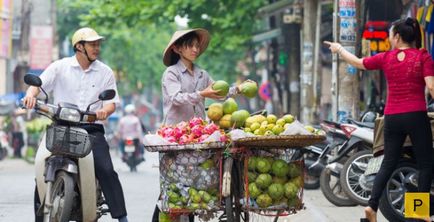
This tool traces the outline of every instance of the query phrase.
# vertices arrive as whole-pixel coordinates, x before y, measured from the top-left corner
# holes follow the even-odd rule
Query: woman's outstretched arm
[[[324,41],[324,43],[328,45],[332,53],[336,53],[340,55],[343,59],[351,65],[359,69],[361,69],[366,70],[366,69],[363,64],[363,58],[359,58],[350,52],[347,51],[341,44],[334,42]]]

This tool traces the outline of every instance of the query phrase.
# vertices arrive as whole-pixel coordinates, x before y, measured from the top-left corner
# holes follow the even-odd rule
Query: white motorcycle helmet
[[[125,106],[124,110],[125,114],[131,114],[135,112],[135,106],[133,104],[129,104]]]

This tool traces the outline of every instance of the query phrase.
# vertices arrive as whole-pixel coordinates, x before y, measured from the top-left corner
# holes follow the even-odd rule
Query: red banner
[[[11,9],[12,3],[11,5],[11,0],[0,0],[0,18],[1,16],[0,23],[0,57],[4,58],[8,58],[10,55],[12,41],[11,40],[12,27],[11,18]]]
[[[52,61],[53,36],[53,30],[52,26],[31,26],[30,49],[30,69],[41,70],[45,69]]]

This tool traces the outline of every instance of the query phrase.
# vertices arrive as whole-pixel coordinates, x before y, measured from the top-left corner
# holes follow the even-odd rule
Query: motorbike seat
[[[336,128],[340,129],[340,123],[339,123],[332,121],[327,120],[323,120],[323,122],[327,124],[332,125]]]
[[[349,119],[350,122],[358,126],[367,128],[374,129],[375,125],[375,123],[373,122],[360,122],[355,120]]]

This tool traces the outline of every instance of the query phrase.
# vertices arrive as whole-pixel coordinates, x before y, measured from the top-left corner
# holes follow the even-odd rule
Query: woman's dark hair
[[[200,41],[199,36],[196,32],[191,32],[187,34],[178,39],[174,44],[177,47],[189,47],[193,46],[193,44],[194,40]],[[176,64],[180,58],[180,55],[176,53],[172,53],[171,55],[170,62],[171,60],[171,65]]]
[[[399,20],[392,23],[392,32],[395,34],[399,34],[403,41],[410,44],[415,43],[416,48],[421,48],[421,33],[419,24],[417,20],[409,17],[409,18]]]

